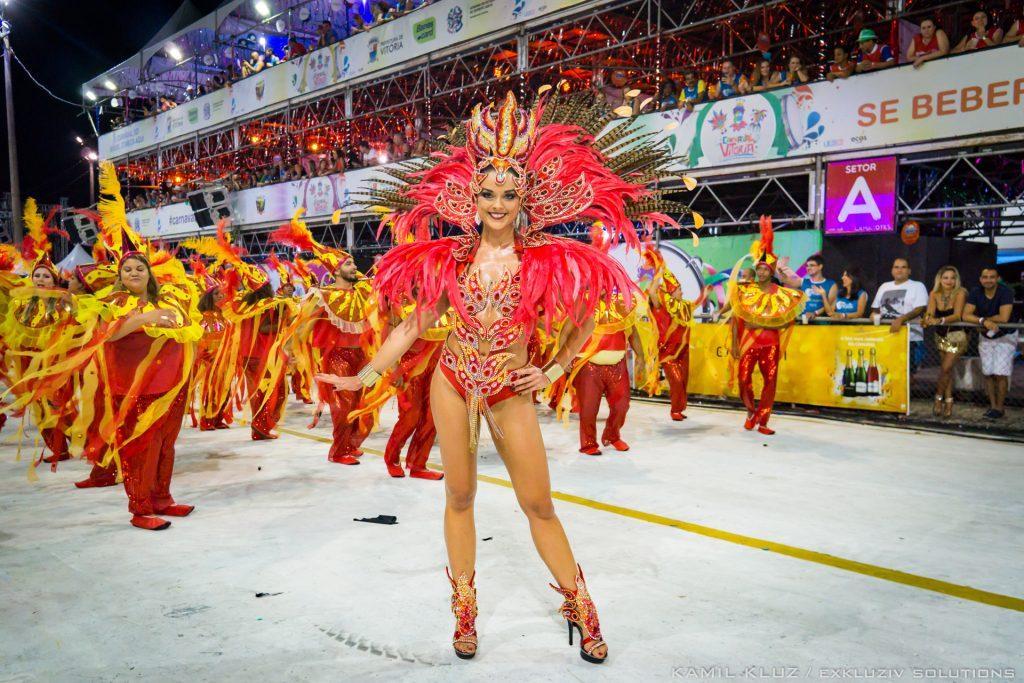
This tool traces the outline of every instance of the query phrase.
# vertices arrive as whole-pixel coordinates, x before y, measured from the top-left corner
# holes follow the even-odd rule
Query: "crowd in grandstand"
[[[782,57],[771,50],[767,36],[761,36],[758,41],[763,47],[748,74],[743,73],[731,58],[719,62],[716,82],[706,79],[695,68],[687,68],[664,81],[654,103],[662,111],[693,106],[708,101],[806,83],[821,79],[832,81],[895,66],[900,61],[890,44],[882,40],[872,28],[864,28],[858,32],[855,49],[841,43],[834,46],[831,61],[817,65],[806,64],[802,56],[795,53]],[[948,55],[1014,43],[1024,48],[1024,19],[1018,17],[1010,22],[1005,31],[992,23],[986,10],[979,10],[972,15],[969,28],[955,45],[934,18],[926,17],[918,23],[918,32],[905,49],[905,61],[920,69],[928,61]],[[625,102],[625,92],[633,86],[627,84],[624,72],[613,74],[612,83],[603,86],[608,98],[618,106]]]

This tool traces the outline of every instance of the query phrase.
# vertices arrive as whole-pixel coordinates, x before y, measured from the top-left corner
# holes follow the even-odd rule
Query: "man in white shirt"
[[[877,290],[872,305],[872,313],[880,316],[882,321],[890,321],[890,332],[897,333],[902,326],[909,323],[910,357],[911,372],[915,372],[923,359],[923,330],[919,322],[913,322],[920,317],[927,308],[929,295],[923,282],[910,280],[911,270],[908,259],[899,257],[894,260],[891,272],[894,280],[882,284]]]

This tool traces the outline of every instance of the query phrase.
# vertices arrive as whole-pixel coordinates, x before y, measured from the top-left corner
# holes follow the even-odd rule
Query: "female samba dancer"
[[[100,420],[101,432],[110,432],[105,440],[113,446],[110,457],[118,458],[122,467],[132,525],[147,530],[166,529],[171,523],[155,515],[181,517],[190,514],[194,507],[176,503],[170,493],[170,482],[174,464],[175,446],[187,402],[189,378],[197,343],[202,333],[192,291],[176,285],[158,285],[147,257],[139,251],[128,251],[119,260],[117,285],[103,301],[103,316],[110,318],[102,351],[101,373],[104,377],[104,390],[110,397],[114,420]]]
[[[481,414],[488,421],[492,437],[509,473],[519,503],[528,518],[535,546],[558,584],[552,586],[564,599],[560,612],[567,619],[571,644],[573,628],[580,632],[580,655],[589,662],[602,663],[609,653],[584,578],[553,507],[545,449],[531,395],[562,375],[589,335],[597,302],[615,290],[631,300],[636,289],[620,265],[589,245],[544,234],[542,228],[574,220],[601,221],[636,247],[639,242],[631,218],[675,224],[659,210],[676,207],[647,191],[639,175],[620,177],[615,170],[643,169],[643,181],[662,170],[663,152],[653,146],[627,152],[635,166],[611,155],[611,146],[629,135],[629,122],[621,123],[610,136],[591,137],[609,123],[589,94],[562,101],[553,98],[524,113],[510,93],[498,109],[477,107],[465,128],[466,144],[457,132],[447,153],[436,153],[414,169],[390,172],[406,185],[398,190],[378,190],[369,203],[398,209],[386,218],[398,243],[380,262],[375,283],[383,308],[407,299],[419,302],[419,310],[396,327],[369,363],[354,378],[323,374],[317,378],[349,391],[374,384],[451,305],[453,326],[429,389],[441,449],[446,493],[444,525],[456,622],[453,646],[459,658],[473,658],[478,646],[476,627],[474,495],[476,488],[476,445]],[[565,344],[543,368],[528,364],[528,342],[539,316],[547,327],[559,315],[568,316]],[[429,228],[442,222],[459,226],[464,235],[430,240]],[[421,241],[401,244],[411,233]]]

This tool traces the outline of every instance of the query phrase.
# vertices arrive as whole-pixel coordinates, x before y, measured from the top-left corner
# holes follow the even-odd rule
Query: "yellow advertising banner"
[[[776,401],[831,407],[904,413],[908,412],[908,339],[906,326],[894,335],[887,326],[855,325],[798,325],[793,328],[778,377]],[[688,389],[689,394],[737,397],[736,363],[731,354],[731,332],[729,323],[714,324],[694,324],[691,329],[690,367]],[[761,391],[760,372],[754,371],[755,395]]]

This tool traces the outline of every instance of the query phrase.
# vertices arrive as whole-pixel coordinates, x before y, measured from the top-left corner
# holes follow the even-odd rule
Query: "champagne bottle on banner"
[[[855,390],[855,384],[853,362],[853,351],[848,349],[846,352],[846,362],[842,376],[842,395],[845,397],[852,397],[856,395]]]
[[[864,396],[868,395],[867,380],[867,365],[864,356],[864,349],[858,350],[858,360],[855,372],[855,396]]]
[[[880,374],[877,364],[877,360],[876,349],[872,348],[870,351],[870,360],[867,372],[867,382],[868,394],[872,396],[877,396],[881,395]]]

